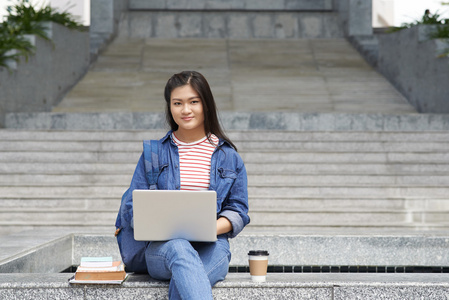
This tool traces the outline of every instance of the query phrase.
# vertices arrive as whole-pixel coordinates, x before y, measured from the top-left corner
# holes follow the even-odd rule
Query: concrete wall
[[[128,3],[129,10],[120,25],[120,34],[129,37],[160,37],[165,38],[188,37],[223,38],[327,38],[360,35],[372,35],[372,0],[222,0],[193,0],[188,2],[182,1],[160,0],[156,1],[140,0],[92,0],[92,22],[91,28],[92,34],[100,34],[109,33],[116,29],[117,15],[111,15],[113,3]]]
[[[188,10],[255,10],[259,11],[276,10],[305,10],[309,11],[318,10],[331,10],[332,8],[333,0],[191,0],[187,1],[169,0],[129,0],[129,8],[132,10],[175,10],[179,9]]]
[[[431,26],[420,25],[394,33],[380,35],[378,38],[379,42],[378,59],[378,69],[409,101],[420,113],[449,113],[449,57],[442,58],[438,57],[445,48],[449,48],[449,44],[443,40],[428,39],[429,32],[435,28]]]
[[[372,35],[373,32],[372,27],[372,0],[334,0],[334,8],[339,14],[345,35],[348,37],[358,35]]]
[[[340,38],[345,36],[372,35],[372,0],[200,0],[184,1],[162,0],[155,1],[141,0],[129,0],[129,10],[120,25],[120,35],[127,37],[148,38],[186,38],[190,37],[201,38]]]
[[[340,38],[344,36],[340,26],[338,14],[334,12],[316,12],[264,11],[255,12],[251,11],[195,11],[191,12],[166,10],[167,11],[129,11],[120,25],[119,36],[138,38],[232,38],[262,38],[266,39],[277,38]]]
[[[90,25],[91,53],[95,57],[102,49],[117,33],[120,21],[122,16],[122,12],[128,10],[129,0],[91,0],[91,20]]]
[[[10,72],[3,67],[0,71],[0,113],[4,113],[0,118],[0,126],[3,128],[4,114],[12,112],[29,112],[50,111],[53,106],[58,103],[71,87],[84,75],[88,68],[90,62],[89,55],[89,33],[70,29],[54,23],[48,23],[48,29],[49,35],[52,41],[47,41],[41,38],[34,36],[30,37],[36,48],[35,54],[31,56],[27,62],[23,59],[17,64],[16,68]]]

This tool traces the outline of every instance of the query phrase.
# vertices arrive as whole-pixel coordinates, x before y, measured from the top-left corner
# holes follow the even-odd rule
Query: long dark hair
[[[171,94],[174,89],[181,86],[190,85],[198,94],[202,102],[204,117],[204,126],[206,134],[213,134],[231,144],[236,151],[237,149],[231,141],[224,133],[221,127],[218,119],[215,101],[209,85],[204,76],[198,72],[194,71],[183,71],[173,75],[168,81],[165,87],[164,94],[166,105],[166,119],[172,131],[176,131],[178,127],[171,113],[170,104],[171,106]]]

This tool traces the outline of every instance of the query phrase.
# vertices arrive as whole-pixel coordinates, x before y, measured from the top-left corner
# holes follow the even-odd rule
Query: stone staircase
[[[395,229],[423,230],[448,228],[449,202],[449,157],[447,151],[449,144],[449,133],[442,131],[399,132],[309,131],[230,131],[229,136],[236,144],[248,170],[250,213],[252,220],[247,230],[250,233],[298,233],[313,229],[324,230],[343,227],[349,230],[364,229]],[[121,196],[129,184],[137,161],[141,152],[141,140],[160,138],[165,132],[160,130],[140,131],[56,131],[0,130],[0,207],[1,233],[5,234],[31,228],[64,227],[108,229],[112,231]]]
[[[212,289],[215,299],[369,299],[443,299],[447,297],[449,266],[447,224],[448,214],[448,131],[418,129],[414,131],[308,131],[242,130],[229,131],[230,138],[236,143],[248,169],[251,223],[238,238],[230,240],[233,255],[230,266],[239,272],[230,274]],[[147,275],[133,275],[119,287],[105,286],[74,286],[66,283],[73,273],[57,273],[73,265],[78,265],[81,256],[111,256],[120,259],[113,226],[121,195],[127,187],[141,150],[141,139],[159,138],[165,132],[160,130],[126,130],[119,131],[97,130],[22,130],[2,129],[0,135],[0,299],[47,298],[75,298],[92,299],[116,297],[128,298],[143,297],[159,299],[167,296],[167,283],[153,280]],[[246,270],[248,249],[266,248],[270,253],[270,272],[266,284],[253,284]],[[436,271],[441,274],[423,274]]]
[[[167,296],[167,283],[155,281],[144,275],[133,275],[120,287],[90,286],[71,286],[66,281],[72,274],[56,273],[79,263],[80,257],[108,255],[120,259],[113,232],[115,219],[122,194],[128,186],[141,151],[141,140],[159,138],[164,134],[160,92],[167,76],[180,69],[198,69],[211,79],[224,126],[238,147],[248,169],[251,223],[238,238],[231,240],[232,268],[246,270],[248,249],[269,249],[271,272],[265,285],[253,284],[246,273],[232,273],[212,290],[216,299],[379,299],[448,299],[448,274],[360,274],[370,269],[380,273],[402,272],[406,269],[448,271],[449,157],[449,116],[418,114],[376,71],[372,69],[349,47],[343,37],[370,35],[370,2],[349,0],[257,1],[200,0],[184,1],[127,0],[128,8],[120,18],[116,13],[118,1],[93,1],[98,12],[104,12],[104,4],[113,12],[118,38],[102,53],[85,78],[51,113],[10,113],[5,116],[6,129],[0,129],[0,298],[129,298],[142,297],[156,299]],[[98,34],[102,35],[104,14],[95,14]],[[357,274],[348,274],[354,267]]]

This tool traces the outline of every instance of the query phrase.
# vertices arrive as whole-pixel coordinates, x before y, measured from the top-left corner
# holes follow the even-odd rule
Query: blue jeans
[[[161,242],[150,242],[145,252],[145,256],[148,272],[151,277],[158,280],[170,280],[169,289],[169,299],[213,299],[212,294],[212,286],[226,277],[228,270],[231,257],[229,243],[226,235],[220,235],[216,242],[192,242],[182,239],[177,239]]]

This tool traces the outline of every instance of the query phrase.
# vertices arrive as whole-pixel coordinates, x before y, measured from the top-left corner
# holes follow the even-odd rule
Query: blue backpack
[[[115,225],[117,229],[115,233],[123,263],[124,263],[128,272],[143,273],[147,273],[147,270],[145,258],[145,250],[149,243],[146,241],[136,241],[134,238],[134,232],[132,224],[132,191],[130,187],[123,195],[121,201],[120,209],[117,216]],[[144,140],[143,145],[144,150],[143,152],[146,178],[149,185],[149,189],[153,190],[157,189],[157,180],[159,173],[159,164],[158,153],[159,141],[155,140]]]

